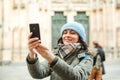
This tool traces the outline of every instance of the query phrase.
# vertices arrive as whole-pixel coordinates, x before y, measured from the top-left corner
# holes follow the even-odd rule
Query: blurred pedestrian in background
[[[97,51],[96,55],[94,57],[93,62],[93,66],[91,74],[89,78],[89,80],[95,80],[93,79],[98,80],[102,80],[102,75],[106,73],[105,72],[104,63],[103,63],[105,60],[105,53],[102,46],[98,43],[94,41],[93,44]]]
[[[93,59],[91,58],[91,54],[89,53],[88,46],[85,41],[86,37],[85,31],[83,25],[77,22],[70,22],[72,23],[67,23],[64,25],[63,26],[61,30],[61,36],[58,42],[56,49],[52,52],[47,48],[43,45],[42,44],[40,40],[37,39],[39,38],[31,38],[32,34],[31,32],[28,36],[28,47],[30,52],[27,57],[27,63],[28,69],[30,73],[33,78],[39,79],[46,78],[44,77],[50,76],[50,80],[88,80],[89,76],[91,72],[93,63]],[[42,56],[45,60],[44,62],[39,62],[37,55],[33,50],[34,48],[38,53],[38,54]]]

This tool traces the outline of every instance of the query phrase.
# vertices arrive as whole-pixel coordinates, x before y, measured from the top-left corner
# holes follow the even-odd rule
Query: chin
[[[73,42],[64,42],[65,45],[67,45]]]

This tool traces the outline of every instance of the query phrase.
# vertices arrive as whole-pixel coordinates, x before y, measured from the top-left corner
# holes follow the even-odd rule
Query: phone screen
[[[30,32],[34,33],[32,34],[32,38],[37,37],[40,39],[41,39],[40,35],[40,31],[39,24],[37,23],[31,23],[33,24],[29,24],[30,30]]]

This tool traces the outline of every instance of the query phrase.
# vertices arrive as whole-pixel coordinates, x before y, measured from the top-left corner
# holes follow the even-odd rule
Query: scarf
[[[82,49],[82,47],[80,43],[72,43],[67,45],[63,44],[58,44],[58,54],[61,58],[65,58],[66,56],[71,55],[75,53],[76,53]]]

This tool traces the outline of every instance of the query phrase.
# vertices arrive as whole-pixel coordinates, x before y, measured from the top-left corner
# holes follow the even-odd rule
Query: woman
[[[102,47],[101,45],[100,47],[100,44],[94,41],[93,44],[97,51],[97,54],[94,56],[93,61],[93,66],[91,74],[89,78],[89,80],[95,80],[93,79],[98,80],[102,80],[102,74],[105,74],[104,66],[103,62],[105,61],[105,53]]]
[[[58,41],[58,44],[53,53],[40,43],[41,41],[36,38],[31,38],[32,34],[32,33],[29,34],[28,39],[28,47],[30,52],[27,57],[27,63],[28,69],[30,73],[33,78],[40,79],[44,78],[48,76],[50,76],[50,80],[88,80],[88,75],[89,77],[92,68],[92,64],[93,62],[91,56],[90,58],[91,54],[89,53],[88,52],[88,47],[86,43],[85,42],[86,36],[85,31],[82,25],[82,24],[76,22],[72,22],[64,25],[63,26],[61,30],[61,37]],[[42,56],[45,60],[44,62],[39,62],[37,55],[33,50],[34,48],[38,53],[38,54]]]

